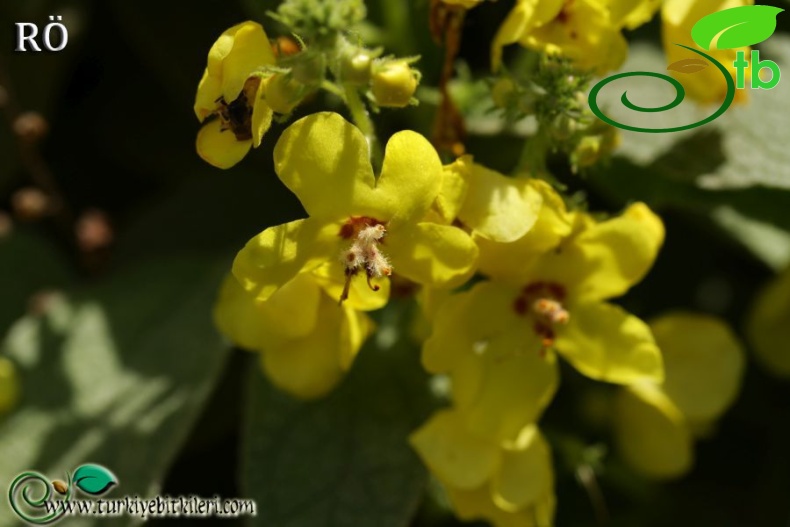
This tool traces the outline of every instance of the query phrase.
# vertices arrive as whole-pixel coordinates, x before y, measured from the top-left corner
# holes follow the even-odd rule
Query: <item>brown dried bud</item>
[[[48,132],[49,126],[46,120],[40,113],[33,111],[21,113],[14,121],[12,127],[15,134],[22,140],[29,143],[34,143],[44,138]]]
[[[47,215],[51,210],[51,200],[44,192],[37,188],[33,187],[25,187],[14,193],[11,200],[13,212],[18,219],[24,221],[35,221],[40,219]]]
[[[302,50],[298,42],[293,38],[286,36],[279,36],[272,45],[272,49],[276,57],[285,57],[297,54]]]
[[[54,480],[53,482],[52,480],[52,485],[56,492],[57,492],[62,495],[66,494],[68,490],[68,485],[64,482],[60,480]]]
[[[109,246],[113,241],[114,237],[114,233],[108,217],[103,211],[96,209],[92,209],[83,213],[78,220],[75,227],[76,236],[79,248],[85,252],[92,252]]]

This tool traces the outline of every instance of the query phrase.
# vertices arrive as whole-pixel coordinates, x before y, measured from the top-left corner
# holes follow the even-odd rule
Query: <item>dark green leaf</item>
[[[113,494],[149,497],[158,493],[166,473],[223,368],[228,349],[213,327],[210,314],[219,280],[227,268],[227,262],[218,265],[215,260],[175,258],[152,261],[120,273],[87,290],[50,299],[42,315],[25,317],[12,327],[0,350],[18,365],[22,394],[18,409],[0,422],[0,473],[9,477],[34,468],[53,479],[61,479],[84,463],[97,463],[118,475],[119,485]],[[130,525],[140,521],[128,517],[116,520],[82,518],[73,525]],[[6,506],[0,510],[0,525],[19,525]]]
[[[258,514],[252,525],[287,527],[361,526],[400,527],[408,524],[425,489],[427,473],[407,443],[407,435],[425,419],[430,406],[426,391],[426,379],[417,360],[419,351],[405,341],[391,346],[378,346],[372,343],[365,347],[345,382],[326,399],[311,403],[297,401],[271,387],[257,367],[252,371],[242,470],[245,496],[258,500]],[[384,326],[379,328],[380,336],[391,335],[395,328]]]
[[[692,38],[698,45],[707,50],[714,49],[730,49],[754,45],[767,40],[774,32],[776,28],[776,17],[783,9],[770,6],[751,5],[731,8],[710,14],[698,21],[692,29]]]

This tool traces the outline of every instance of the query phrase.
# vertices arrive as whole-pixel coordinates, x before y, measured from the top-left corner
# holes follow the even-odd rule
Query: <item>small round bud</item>
[[[14,121],[12,126],[14,133],[23,141],[31,143],[36,142],[44,138],[48,132],[49,126],[45,118],[40,113],[31,111],[20,114]]]
[[[371,87],[373,95],[378,105],[384,107],[403,107],[408,106],[417,88],[418,82],[414,72],[404,60],[387,62],[376,69],[373,74]]]
[[[301,100],[300,94],[301,90],[300,84],[292,78],[286,75],[280,74],[276,74],[266,80],[265,97],[267,105],[274,111],[281,114],[288,114],[298,105]]]
[[[365,85],[370,81],[373,59],[367,51],[357,49],[356,52],[344,57],[341,62],[341,82],[357,85]]]
[[[39,189],[34,187],[27,187],[19,190],[13,194],[11,201],[12,208],[15,215],[19,220],[26,221],[35,221],[40,219],[47,215],[50,210],[51,201],[47,195]]]
[[[272,45],[272,49],[276,57],[286,57],[298,54],[302,50],[294,38],[286,36],[279,36]]]
[[[92,252],[106,247],[110,245],[114,238],[114,233],[110,223],[109,219],[105,213],[99,210],[94,209],[87,211],[81,215],[76,224],[75,228],[75,232],[79,248],[85,252]]]

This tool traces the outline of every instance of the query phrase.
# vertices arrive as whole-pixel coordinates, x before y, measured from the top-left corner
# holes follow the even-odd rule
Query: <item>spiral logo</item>
[[[681,44],[676,44],[705,58],[717,67],[722,74],[727,84],[727,92],[724,100],[715,113],[700,121],[686,125],[667,128],[654,128],[633,126],[621,123],[606,115],[600,108],[597,101],[599,93],[606,85],[620,79],[630,77],[653,77],[670,83],[676,89],[676,98],[668,104],[658,107],[644,107],[634,104],[629,100],[627,91],[622,94],[621,101],[624,106],[631,110],[643,113],[657,113],[674,109],[684,101],[686,93],[684,88],[680,82],[668,75],[660,73],[639,71],[622,73],[606,78],[594,86],[590,93],[588,100],[592,112],[601,120],[613,126],[630,131],[648,133],[669,133],[692,129],[709,123],[716,119],[726,112],[735,98],[736,88],[734,80],[724,65],[706,53]]]
[[[39,473],[29,471],[18,475],[10,485],[8,497],[10,505],[16,514],[25,521],[32,524],[43,525],[52,523],[60,519],[65,514],[65,509],[61,507],[48,511],[45,503],[51,502],[53,491],[53,485],[60,483],[64,488],[58,488],[59,493],[62,489],[64,493],[63,501],[69,501],[71,497],[71,475],[66,473],[68,482],[64,485],[61,481],[50,484],[48,479]]]

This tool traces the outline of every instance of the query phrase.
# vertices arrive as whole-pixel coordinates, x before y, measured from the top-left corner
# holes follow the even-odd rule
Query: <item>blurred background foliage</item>
[[[0,419],[0,482],[4,487],[17,473],[32,468],[54,476],[88,461],[106,465],[120,477],[120,494],[192,494],[252,497],[259,503],[255,525],[297,526],[344,525],[456,525],[404,438],[435,406],[417,360],[417,349],[405,333],[412,306],[401,301],[377,316],[382,331],[367,346],[344,385],[323,402],[299,403],[274,390],[264,380],[253,355],[229,349],[213,328],[210,312],[216,289],[235,252],[255,233],[303,214],[298,201],[278,182],[272,168],[272,148],[284,126],[275,124],[263,144],[234,169],[223,173],[200,161],[193,148],[198,127],[191,106],[209,47],[224,29],[249,18],[264,22],[271,38],[284,29],[264,15],[277,3],[263,0],[168,2],[149,0],[4,0],[0,5],[0,79],[20,110],[41,112],[49,130],[33,153],[17,144],[10,121],[0,126],[0,211],[14,211],[19,192],[34,186],[58,193],[57,211],[37,221],[16,221],[0,240],[0,324],[2,351],[19,369],[22,392],[15,412]],[[733,110],[713,125],[683,134],[625,134],[622,147],[611,161],[582,176],[572,175],[564,158],[551,159],[552,170],[573,192],[583,192],[594,210],[618,211],[629,201],[644,200],[665,218],[668,239],[653,272],[621,302],[644,319],[678,307],[720,315],[740,332],[756,291],[790,262],[790,84],[786,81],[773,91],[753,94],[749,106]],[[695,471],[680,481],[658,485],[635,477],[613,456],[606,457],[598,479],[614,526],[778,526],[790,523],[790,387],[750,360],[740,399],[721,421],[717,435],[698,445]],[[472,133],[467,148],[482,163],[506,173],[516,164],[525,136],[479,105],[480,79],[488,75],[488,42],[514,2],[502,0],[477,7],[466,18],[460,79],[453,86]],[[591,385],[567,368],[562,391],[543,421],[556,448],[560,526],[601,525],[575,469],[610,440],[593,417]],[[422,105],[375,116],[382,139],[403,128],[430,135],[443,52],[429,37],[427,0],[371,1],[365,39],[399,55],[420,54]],[[61,53],[13,53],[13,21],[45,22],[53,14],[61,14],[69,30],[69,46]],[[629,35],[633,44],[627,69],[663,70],[656,21]],[[790,18],[783,16],[778,33],[760,49],[790,72]],[[298,115],[341,106],[328,96],[299,108]],[[7,506],[0,507],[0,525],[14,525]],[[93,525],[93,521],[74,519],[68,525]],[[94,523],[128,524],[128,519]]]

